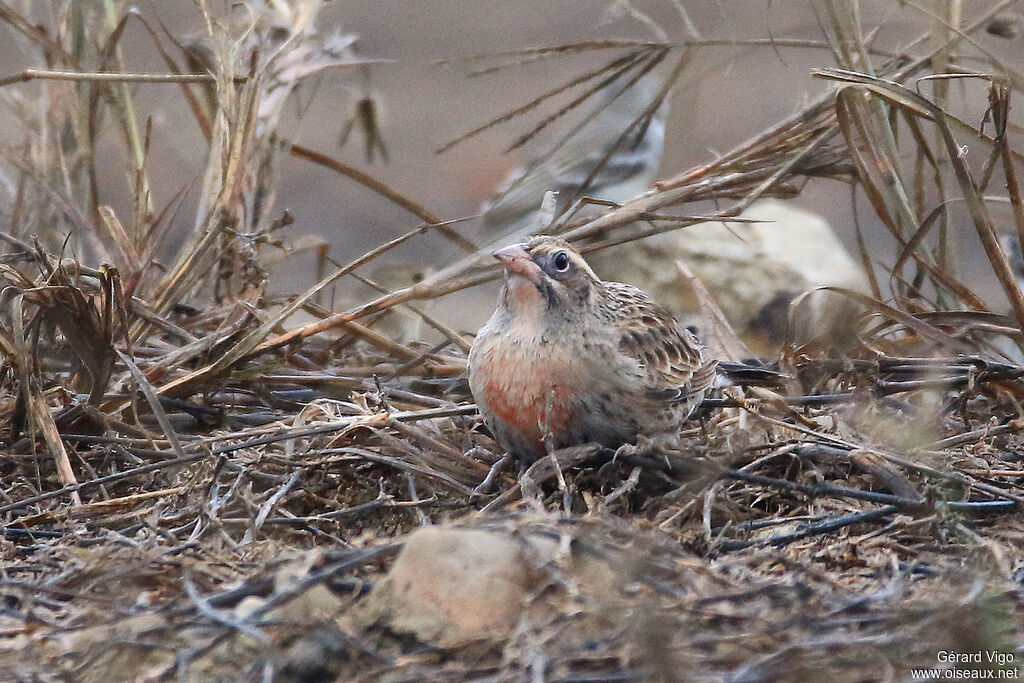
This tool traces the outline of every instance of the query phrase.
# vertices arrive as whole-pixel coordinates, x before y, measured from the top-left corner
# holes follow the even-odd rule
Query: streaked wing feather
[[[510,224],[537,210],[544,192],[555,189],[558,193],[560,211],[584,194],[588,189],[581,184],[601,161],[606,151],[599,140],[592,140],[588,138],[577,143],[586,151],[588,146],[598,145],[597,149],[581,155],[577,144],[564,146],[553,154],[542,158],[531,167],[515,171],[503,182],[496,195],[483,209],[486,224],[490,226],[502,226]],[[590,184],[592,188],[600,185],[596,177]]]
[[[619,90],[615,87],[608,90],[594,117],[579,129],[569,134],[572,139],[560,141],[551,152],[543,155],[526,168],[515,171],[504,181],[494,197],[483,208],[485,226],[505,228],[520,221],[537,210],[542,196],[547,190],[556,190],[559,194],[558,212],[564,211],[575,201],[588,194],[614,201],[624,201],[632,196],[607,196],[607,189],[629,178],[654,174],[659,163],[664,137],[664,123],[669,107],[667,99],[638,131],[640,139],[628,136],[620,141],[621,134],[633,125],[664,84],[659,78],[649,77],[634,85],[631,91],[609,100]],[[612,146],[617,146],[617,153],[608,159]]]
[[[641,290],[629,285],[606,281],[605,286],[621,331],[620,348],[637,359],[647,372],[648,392],[652,397],[673,401],[688,401],[710,386],[715,378],[716,362],[704,358],[700,345],[690,332],[680,327],[670,313],[655,302]]]

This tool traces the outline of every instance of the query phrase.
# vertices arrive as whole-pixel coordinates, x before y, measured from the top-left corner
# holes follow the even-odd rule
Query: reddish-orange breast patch
[[[577,393],[576,387],[565,382],[567,365],[553,358],[532,359],[532,362],[519,358],[513,360],[506,353],[492,352],[487,360],[487,366],[490,370],[482,383],[483,398],[493,415],[503,421],[510,428],[518,432],[522,438],[535,444],[540,450],[544,450],[543,437],[546,428],[556,436],[569,430],[574,419],[573,400]]]

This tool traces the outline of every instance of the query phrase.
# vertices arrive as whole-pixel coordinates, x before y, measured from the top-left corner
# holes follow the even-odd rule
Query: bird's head
[[[502,294],[505,305],[518,312],[539,314],[554,311],[561,312],[568,315],[589,308],[601,282],[578,252],[563,239],[547,236],[537,236],[524,243],[515,244],[495,251],[493,255],[501,262],[505,270],[505,286]]]

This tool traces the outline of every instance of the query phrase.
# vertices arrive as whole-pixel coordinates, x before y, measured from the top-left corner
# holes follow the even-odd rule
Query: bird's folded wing
[[[560,212],[596,185],[595,180],[589,178],[605,157],[608,150],[603,147],[582,155],[574,144],[571,149],[562,148],[524,168],[518,169],[505,179],[494,197],[482,208],[485,225],[489,231],[503,230],[514,225],[528,215],[536,212],[546,191],[551,190],[558,192]]]
[[[622,351],[636,358],[647,375],[648,394],[659,399],[673,401],[688,400],[711,385],[715,375],[716,362],[705,360],[699,344],[692,334],[681,328],[671,315],[639,289],[619,283],[607,282],[606,286],[610,299],[614,301]]]

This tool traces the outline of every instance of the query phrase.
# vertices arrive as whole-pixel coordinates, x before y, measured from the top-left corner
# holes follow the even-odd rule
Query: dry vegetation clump
[[[317,31],[318,1],[252,3],[236,14],[218,15],[201,2],[208,30],[198,43],[172,36],[122,2],[55,2],[41,19],[0,2],[0,21],[36,68],[0,81],[10,133],[0,152],[5,185],[0,326],[0,495],[3,610],[0,614],[0,676],[6,680],[235,680],[621,680],[690,678],[845,680],[908,678],[912,666],[934,666],[938,650],[1021,656],[1024,474],[1024,302],[1012,255],[1024,240],[1024,213],[1012,110],[1023,76],[971,38],[981,32],[1012,33],[1011,2],[939,3],[934,31],[885,49],[860,22],[855,2],[814,1],[823,36],[818,48],[829,93],[743,144],[624,203],[583,219],[570,210],[548,226],[589,251],[737,215],[760,196],[793,197],[813,178],[838,179],[866,197],[891,236],[892,258],[880,264],[861,253],[874,292],[829,291],[860,306],[837,336],[787,343],[778,357],[743,363],[743,346],[700,291],[712,323],[706,331],[735,385],[712,398],[672,448],[644,441],[613,453],[595,446],[563,448],[518,474],[480,426],[462,377],[470,338],[434,319],[417,304],[497,277],[497,266],[460,229],[392,189],[322,153],[289,143],[281,111],[299,81],[328,69],[359,72],[353,37]],[[442,646],[357,615],[415,528],[443,523],[502,535],[530,546],[522,614],[501,636]],[[286,245],[291,217],[275,205],[280,161],[289,153],[369,187],[423,221],[294,296],[269,296],[267,258]],[[152,187],[151,119],[139,117],[135,82],[179,88],[200,131],[210,144],[193,229],[182,239],[168,232],[181,189]],[[590,96],[665,63],[678,76],[700,50],[724,40],[692,36],[684,40],[604,41],[488,55],[468,60],[483,71],[570,54],[595,54],[594,68],[564,85]],[[400,243],[447,239],[465,254],[417,283],[339,311],[328,308],[325,292]],[[980,242],[1010,312],[962,282],[951,241],[958,229]],[[133,21],[143,25],[167,71],[137,74],[122,58],[119,40]],[[418,317],[442,339],[434,347],[398,339],[377,321],[398,306]],[[120,178],[99,173],[99,147],[116,146],[130,171]],[[957,113],[947,90],[955,78],[984,115]],[[589,558],[604,570],[600,591],[577,571]],[[1008,203],[1015,224],[1001,230],[991,208]],[[106,200],[116,188],[133,199],[119,215]],[[371,101],[360,124],[376,140]],[[486,593],[466,611],[489,610]]]

